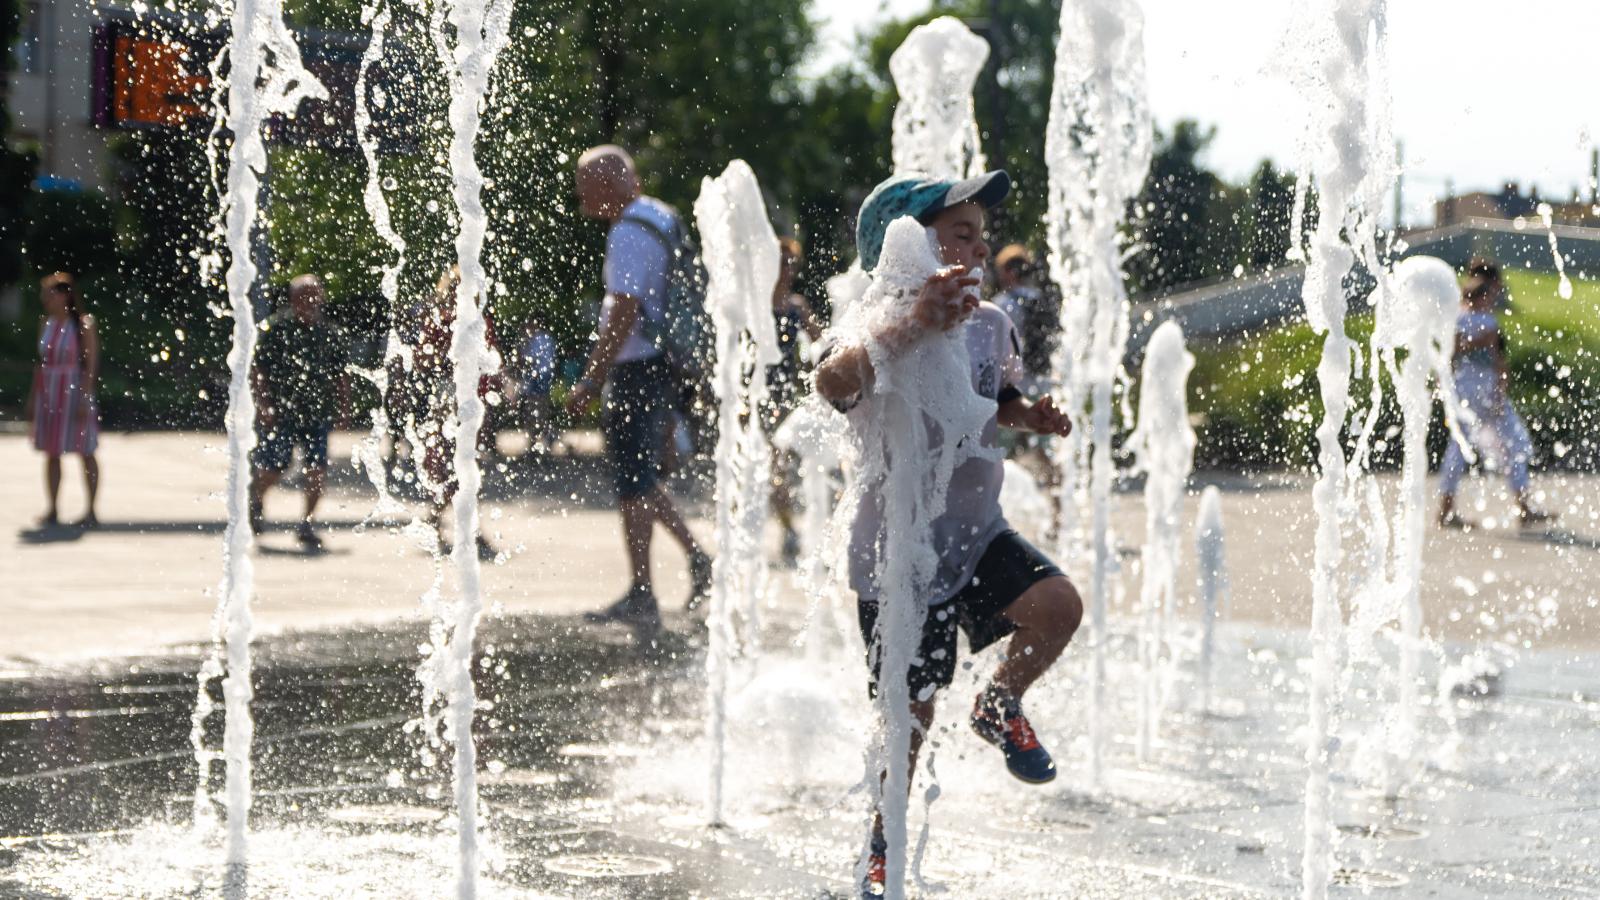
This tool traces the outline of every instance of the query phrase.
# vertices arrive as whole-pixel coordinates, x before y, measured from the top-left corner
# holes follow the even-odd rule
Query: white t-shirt
[[[670,247],[649,228],[632,219],[648,221],[669,237],[678,230],[678,219],[671,207],[651,197],[641,196],[630,203],[610,229],[607,240],[603,272],[606,293],[599,316],[599,328],[603,333],[619,294],[634,297],[641,302],[641,316],[615,360],[618,364],[650,358],[661,352],[643,333],[644,315],[657,322],[663,318],[673,262]]]
[[[946,511],[932,523],[932,542],[939,559],[928,602],[933,605],[945,603],[969,582],[981,556],[995,536],[1009,528],[998,501],[1004,472],[1002,459],[976,455],[961,462],[951,474]],[[984,301],[963,326],[971,363],[972,386],[979,395],[998,401],[1005,389],[1019,384],[1022,373],[1019,343],[1013,324],[999,307]],[[880,590],[874,579],[884,532],[882,485],[869,485],[853,524],[849,566],[850,587],[862,598],[876,600]],[[851,422],[874,415],[870,391],[845,404]],[[988,449],[996,446],[997,420],[992,415],[982,431],[981,444]]]

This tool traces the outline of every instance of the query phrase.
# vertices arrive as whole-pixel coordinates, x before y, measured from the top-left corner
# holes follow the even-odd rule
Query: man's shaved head
[[[614,145],[600,145],[585,151],[578,159],[576,177],[578,194],[583,214],[612,221],[619,216],[628,203],[639,196],[639,185],[633,158],[624,148]]]
[[[302,274],[292,279],[289,286],[289,297],[292,308],[297,316],[305,320],[315,319],[320,315],[321,307],[326,295],[325,287],[321,278],[314,274]]]

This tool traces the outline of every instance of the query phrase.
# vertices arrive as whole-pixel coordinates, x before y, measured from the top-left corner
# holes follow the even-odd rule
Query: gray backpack
[[[680,375],[689,376],[702,371],[710,365],[713,353],[711,324],[705,306],[707,275],[701,260],[696,241],[674,209],[672,231],[664,230],[654,222],[642,217],[624,216],[622,220],[638,225],[665,247],[670,256],[666,295],[663,299],[661,319],[656,319],[641,311],[643,317],[642,334],[663,352],[669,364]]]

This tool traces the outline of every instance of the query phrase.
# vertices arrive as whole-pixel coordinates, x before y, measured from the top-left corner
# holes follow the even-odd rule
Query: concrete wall
[[[92,69],[91,62],[95,7],[84,0],[43,0],[37,8],[41,19],[40,61],[35,72],[12,71],[9,80],[9,101],[13,117],[12,138],[39,143],[41,151],[40,175],[73,180],[87,187],[104,188],[106,153],[105,135],[91,124]]]
[[[1288,320],[1298,320],[1305,314],[1301,298],[1303,266],[1285,266],[1273,273],[1213,284],[1134,304],[1127,355],[1129,363],[1140,361],[1145,343],[1156,326],[1172,318],[1178,321],[1188,337],[1237,338]],[[1408,234],[1399,257],[1429,254],[1460,268],[1476,254],[1488,257],[1509,268],[1554,272],[1555,265],[1549,242],[1549,231],[1537,224],[1518,229],[1511,221],[1473,220],[1467,223]],[[1556,225],[1554,230],[1567,273],[1574,277],[1600,277],[1600,229]],[[1365,310],[1365,273],[1355,273],[1348,281],[1352,313]]]

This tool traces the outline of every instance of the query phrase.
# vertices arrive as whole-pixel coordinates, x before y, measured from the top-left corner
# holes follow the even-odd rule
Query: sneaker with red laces
[[[1049,752],[1043,748],[1030,724],[1021,709],[1020,700],[1003,692],[990,688],[977,697],[970,722],[974,731],[985,740],[1002,750],[1008,770],[1013,776],[1025,782],[1039,784],[1052,781],[1056,775],[1056,768]]]
[[[862,900],[876,900],[885,894],[887,859],[886,861],[887,845],[885,839],[880,836],[874,836],[871,840],[866,870],[860,886]]]

